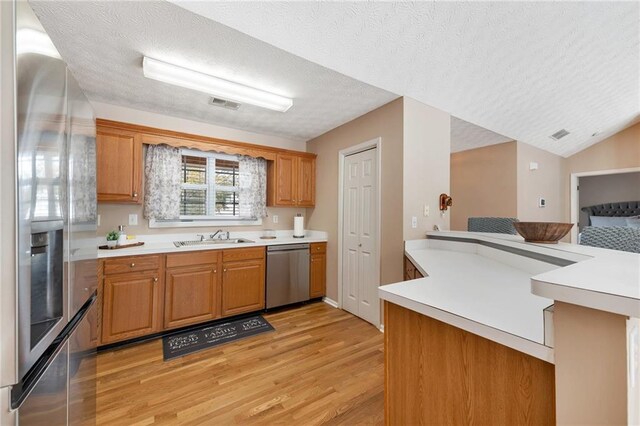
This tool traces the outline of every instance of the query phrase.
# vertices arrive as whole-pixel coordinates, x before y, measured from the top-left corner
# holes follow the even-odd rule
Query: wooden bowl
[[[536,222],[514,222],[513,224],[518,233],[524,238],[526,242],[535,243],[555,244],[569,232],[574,224],[570,223]]]

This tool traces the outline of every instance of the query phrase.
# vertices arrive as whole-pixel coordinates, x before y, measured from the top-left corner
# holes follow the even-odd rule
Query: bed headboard
[[[589,216],[624,217],[640,215],[640,201],[629,201],[627,202],[622,202],[608,203],[585,207],[580,210],[584,212]]]

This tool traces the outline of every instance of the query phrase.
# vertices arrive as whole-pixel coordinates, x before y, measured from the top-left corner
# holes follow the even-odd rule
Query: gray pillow
[[[627,221],[628,217],[617,217],[595,216],[590,216],[591,224],[592,227],[613,227],[617,226],[620,227],[624,227],[628,226]]]

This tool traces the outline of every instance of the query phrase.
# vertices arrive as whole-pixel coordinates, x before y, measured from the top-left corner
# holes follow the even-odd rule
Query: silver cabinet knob
[[[133,267],[131,268],[135,267],[135,263],[131,263],[130,266],[131,267]]]
[[[138,193],[136,192],[134,192],[133,195],[134,198],[137,198],[138,197]]]
[[[154,283],[158,282],[158,278],[156,278],[158,277],[154,278]]]

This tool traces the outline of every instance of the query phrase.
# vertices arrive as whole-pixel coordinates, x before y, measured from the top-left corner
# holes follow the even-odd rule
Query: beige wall
[[[301,151],[306,151],[306,142],[299,140],[295,140],[240,130],[138,110],[125,107],[97,102],[92,102],[97,117],[107,119],[188,133],[257,144]],[[204,233],[217,229],[218,227],[157,228],[149,228],[147,220],[143,218],[141,205],[99,203],[97,212],[100,216],[100,225],[98,229],[98,235],[106,234],[121,224],[127,226],[126,230],[129,235],[167,233]],[[266,228],[275,229],[293,229],[293,217],[298,213],[305,215],[306,209],[286,208],[269,208],[268,212],[269,216],[263,220],[263,226],[232,226],[223,228],[232,232],[258,230]],[[139,226],[128,226],[128,214],[137,214]],[[273,223],[273,215],[279,215],[278,225]]]
[[[403,142],[403,234],[405,240],[425,238],[425,232],[433,229],[434,225],[439,225],[443,229],[449,229],[450,221],[450,214],[440,215],[438,207],[440,193],[450,193],[450,139],[451,133],[450,114],[405,97],[404,101],[403,124],[404,131]],[[417,217],[417,228],[412,228],[412,217]],[[429,216],[424,216],[424,206],[429,206]]]
[[[486,216],[505,217],[517,217],[517,175],[516,164],[517,146],[516,141],[505,143],[464,151],[451,154],[451,195],[453,199],[453,205],[451,209],[451,230],[467,231],[467,217],[482,217]]]
[[[560,425],[612,424],[619,425],[627,424],[629,418],[627,392],[627,324],[624,316],[560,302],[556,302],[553,319],[554,327],[556,387],[556,422]]]
[[[608,170],[631,168],[636,167],[640,167],[640,122],[586,149],[567,158],[567,167],[566,171],[568,174],[582,172]]]
[[[307,142],[307,151],[317,153],[316,207],[307,211],[309,228],[328,232],[327,265],[327,297],[338,301],[338,197],[339,175],[338,152],[343,149],[380,137],[381,141],[381,214],[380,222],[381,228],[381,259],[380,272],[382,284],[402,281],[403,232],[402,225],[402,216],[398,210],[403,204],[402,172],[403,166],[403,99],[398,99]]]
[[[565,206],[564,199],[568,196],[565,190],[564,178],[565,158],[518,141],[517,146],[517,216],[520,221],[532,221],[563,222],[565,216],[564,212]],[[546,207],[542,208],[538,207],[538,200],[541,197],[546,199]],[[538,170],[529,170],[530,161],[538,163]]]
[[[565,216],[566,220],[570,220],[570,196],[571,174],[582,172],[603,171],[610,170],[634,168],[640,167],[640,122],[582,151],[571,156],[566,159],[565,178],[565,188],[567,192],[565,199]]]
[[[97,231],[98,236],[106,235],[110,230],[117,230],[118,225],[126,225],[125,231],[129,235],[140,235],[149,234],[172,233],[206,234],[221,228],[232,233],[242,231],[252,231],[266,229],[273,229],[282,230],[293,229],[293,218],[298,212],[305,216],[306,209],[286,208],[268,208],[268,217],[263,219],[263,224],[259,226],[233,226],[223,227],[219,226],[199,227],[159,228],[149,228],[147,219],[143,219],[143,205],[99,203],[98,206],[98,213],[100,216],[100,224]],[[128,214],[138,214],[138,226],[128,226]],[[278,215],[278,224],[273,224],[273,215]]]

